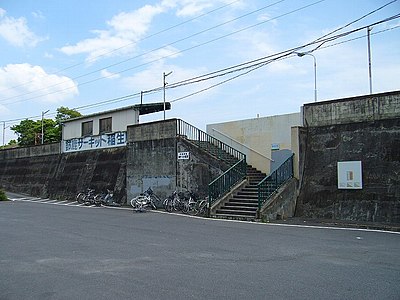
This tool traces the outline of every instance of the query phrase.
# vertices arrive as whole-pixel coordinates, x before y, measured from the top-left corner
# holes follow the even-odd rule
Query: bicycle
[[[207,216],[208,214],[209,203],[208,200],[208,196],[204,199],[196,202],[196,206],[195,209],[196,213],[195,214],[199,216]]]
[[[149,187],[145,192],[134,198],[130,200],[130,203],[134,210],[134,211],[138,212],[143,212],[147,210],[148,208],[157,209],[156,201],[157,202],[161,202],[159,198],[155,195],[151,188]]]
[[[88,188],[86,193],[81,192],[77,194],[76,199],[76,201],[80,204],[90,205],[94,204],[94,199],[95,195],[94,194],[95,190],[90,188]]]
[[[192,192],[188,192],[188,194],[189,196],[184,198],[182,210],[183,213],[188,214],[195,215],[196,213],[196,205],[198,201],[197,200],[197,196]]]
[[[166,198],[163,202],[164,209],[169,212],[181,210],[183,209],[184,203],[182,193],[179,193],[176,191],[174,191],[171,195]],[[181,196],[179,195],[180,194],[181,194]]]
[[[121,206],[121,204],[114,201],[113,195],[114,197],[114,192],[111,190],[107,189],[107,193],[105,194],[106,193],[97,194],[94,199],[96,207],[97,206],[102,206],[100,205],[109,206]]]

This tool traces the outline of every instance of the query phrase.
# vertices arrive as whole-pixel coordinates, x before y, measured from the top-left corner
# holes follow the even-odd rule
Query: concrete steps
[[[251,221],[255,220],[257,216],[258,202],[258,191],[257,184],[267,176],[263,173],[248,165],[247,170],[247,175],[249,179],[249,184],[248,184],[239,190],[220,208],[216,210],[215,216],[216,218],[231,219]]]

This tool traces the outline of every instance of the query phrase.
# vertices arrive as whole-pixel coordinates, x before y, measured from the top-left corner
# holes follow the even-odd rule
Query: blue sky
[[[131,1],[121,0],[105,1],[1,0],[0,8],[0,128],[6,121],[5,140],[17,139],[8,127],[19,122],[10,120],[40,116],[42,112],[49,110],[45,117],[52,118],[60,105],[78,109],[82,114],[86,114],[140,103],[139,93],[163,86],[163,72],[173,72],[166,78],[169,85],[262,58],[276,58],[277,53],[286,53],[285,57],[254,69],[238,70],[229,74],[217,73],[218,77],[166,90],[166,100],[172,102],[172,110],[167,112],[167,118],[179,118],[204,130],[206,124],[299,112],[301,105],[314,101],[314,58],[308,55],[302,57],[286,52],[292,48],[299,52],[312,51],[317,63],[317,85],[318,101],[369,94],[368,63],[366,29],[333,40],[301,47],[388,4],[376,12],[328,36],[329,37],[369,25],[400,13],[400,2],[389,0],[263,0],[173,0]],[[371,31],[372,87],[374,93],[400,90],[400,17],[374,26]],[[143,103],[163,102],[163,95],[161,91],[143,94]],[[163,112],[141,117],[141,122],[163,119]],[[132,94],[122,102],[115,100]],[[106,105],[90,106],[105,102]]]

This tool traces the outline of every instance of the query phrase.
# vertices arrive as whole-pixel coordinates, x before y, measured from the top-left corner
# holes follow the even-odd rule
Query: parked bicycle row
[[[204,199],[199,199],[197,195],[191,191],[185,192],[179,192],[175,191],[169,196],[166,199],[162,200],[156,195],[150,186],[146,191],[131,199],[129,202],[135,212],[144,212],[150,209],[155,209],[164,208],[165,211],[170,212],[181,212],[186,214],[202,216],[206,216],[208,212],[208,196]],[[121,206],[121,204],[115,201],[113,191],[108,189],[106,193],[100,193],[96,194],[94,189],[88,188],[85,193],[81,192],[77,194],[76,199],[78,203],[86,205],[105,206]]]
[[[77,194],[76,199],[77,203],[88,205],[86,206],[92,205],[99,206],[103,205],[108,206],[121,206],[121,204],[114,201],[114,193],[111,189],[110,191],[108,188],[106,193],[101,193],[95,194],[95,190],[90,188],[88,188],[86,192],[86,193],[81,192]]]
[[[163,201],[153,192],[151,188],[148,188],[145,192],[137,196],[130,200],[130,203],[134,210],[134,211],[141,212],[145,211],[148,209],[157,209],[163,207],[166,211],[171,212],[177,212],[179,211],[188,214],[206,216],[208,209],[208,199],[199,200],[197,196],[192,192],[179,192],[175,191]]]

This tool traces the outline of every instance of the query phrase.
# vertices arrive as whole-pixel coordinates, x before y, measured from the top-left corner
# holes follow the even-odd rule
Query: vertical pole
[[[369,84],[370,94],[372,94],[372,73],[371,60],[371,56],[370,39],[370,34],[371,28],[369,27],[367,27],[367,31],[368,49],[368,56],[369,74]]]
[[[50,111],[48,110],[44,112],[42,112],[41,124],[42,122],[41,126],[42,124],[41,128],[42,126],[41,131],[41,144],[44,144],[44,115]]]
[[[1,145],[5,146],[5,121],[3,121],[3,144]]]
[[[44,142],[44,126],[43,122],[44,116],[44,112],[42,112],[41,125],[41,144],[45,143]]]
[[[143,91],[141,91],[141,95],[140,97],[141,101],[140,99],[141,102],[141,106],[143,103]]]
[[[163,73],[163,106],[164,118],[165,121],[166,117],[166,97],[165,93],[166,85],[166,79],[165,81],[166,75],[164,71]]]
[[[167,73],[163,72],[163,100],[164,116],[164,121],[166,118],[166,99],[165,92],[167,83],[165,79],[166,79],[166,77],[170,75],[172,72],[171,70],[170,72],[166,74]]]
[[[313,54],[314,64],[314,97],[316,103],[317,101],[317,65],[315,56]]]

